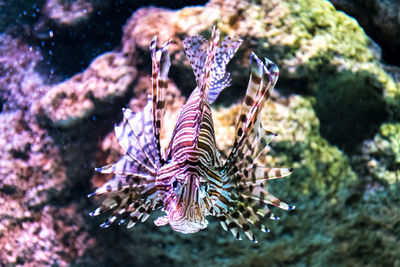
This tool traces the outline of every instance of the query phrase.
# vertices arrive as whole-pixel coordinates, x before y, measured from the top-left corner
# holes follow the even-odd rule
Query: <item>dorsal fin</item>
[[[160,143],[160,136],[162,120],[165,112],[165,93],[167,89],[168,85],[168,72],[171,64],[168,50],[168,46],[170,42],[170,40],[164,43],[158,51],[156,47],[157,40],[156,36],[152,40],[150,47],[151,54],[152,60],[152,100],[153,106],[152,110],[153,118],[153,129],[155,141],[157,147],[156,152],[158,156],[159,161],[162,162],[165,160]]]

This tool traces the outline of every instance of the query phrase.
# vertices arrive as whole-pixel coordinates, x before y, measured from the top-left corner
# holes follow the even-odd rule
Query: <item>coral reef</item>
[[[45,114],[56,127],[72,127],[79,123],[84,119],[92,116],[96,105],[106,105],[116,101],[118,98],[122,98],[131,88],[136,77],[136,69],[128,65],[126,59],[117,53],[110,52],[102,55],[95,59],[84,72],[76,75],[70,79],[50,89],[48,93],[41,99],[40,104]]]
[[[381,125],[379,132],[375,135],[374,139],[364,141],[360,155],[355,156],[354,160],[359,164],[362,162],[367,166],[364,169],[368,170],[364,176],[375,182],[386,183],[396,186],[400,185],[400,123],[386,123]]]
[[[76,216],[80,210],[75,203],[62,204],[57,202],[65,196],[67,179],[66,169],[61,158],[59,151],[52,138],[30,117],[28,112],[19,110],[0,113],[0,178],[0,203],[1,207],[0,216],[0,262],[4,263],[25,264],[33,263],[38,265],[47,264],[56,264],[65,265],[84,253],[89,237],[82,216]]]
[[[42,9],[42,14],[49,20],[61,27],[82,27],[89,20],[91,16],[94,16],[95,12],[99,10],[103,10],[107,8],[111,3],[108,1],[102,1],[96,0],[88,1],[84,0],[66,1],[54,0],[52,1],[46,1]]]
[[[133,53],[134,43],[145,50],[155,33],[160,33],[162,40],[175,36],[185,36],[200,32],[209,35],[209,30],[215,22],[224,33],[238,35],[244,39],[244,44],[239,52],[239,56],[231,65],[235,78],[232,90],[245,87],[247,80],[246,69],[250,50],[267,56],[279,64],[281,70],[280,87],[288,93],[297,93],[314,96],[316,100],[314,104],[317,115],[321,123],[321,134],[331,142],[347,150],[353,150],[366,138],[371,138],[382,122],[388,118],[398,119],[400,98],[400,91],[390,75],[385,72],[374,49],[373,44],[354,20],[342,13],[336,11],[328,1],[262,1],[258,4],[242,1],[228,2],[212,1],[204,8],[187,8],[174,12],[167,10],[148,8],[142,9],[135,13],[124,28],[123,47],[122,51],[126,54]],[[170,75],[187,96],[191,89],[194,85],[189,66],[185,61],[182,51],[176,51],[180,46],[181,38],[173,38],[177,46],[171,47],[175,65]],[[231,102],[233,97],[242,94],[236,90],[235,93],[223,95],[223,99]],[[352,132],[356,135],[349,142],[345,137],[347,132]],[[338,112],[330,112],[334,107],[341,107]],[[162,21],[163,23],[151,23],[155,21]],[[368,116],[368,123],[363,117]],[[346,121],[341,120],[346,115]]]
[[[379,46],[372,42],[355,20],[336,10],[329,1],[293,0],[224,1],[212,0],[206,5],[175,10],[152,7],[142,8],[134,12],[123,28],[121,43],[117,46],[119,35],[94,54],[92,47],[80,51],[73,45],[67,46],[65,40],[75,40],[76,34],[88,37],[99,13],[116,6],[109,1],[47,1],[39,2],[41,17],[25,24],[29,29],[18,37],[16,33],[0,35],[0,214],[0,265],[20,265],[135,266],[160,265],[176,266],[184,264],[234,266],[297,265],[314,266],[335,265],[353,266],[376,265],[399,266],[400,226],[399,194],[400,144],[400,82],[393,79],[398,67],[382,66]],[[200,33],[208,37],[212,25],[217,25],[223,33],[239,36],[245,41],[228,67],[234,82],[222,94],[213,109],[217,144],[226,155],[232,145],[235,121],[248,80],[248,59],[250,51],[272,59],[280,68],[281,75],[277,88],[261,114],[266,128],[279,134],[272,142],[264,160],[266,166],[290,166],[296,169],[290,177],[270,182],[268,187],[285,201],[297,205],[294,212],[276,214],[282,218],[279,224],[270,221],[270,234],[257,233],[258,244],[235,240],[211,219],[209,228],[192,235],[184,235],[150,223],[160,214],[155,214],[145,223],[128,230],[116,224],[104,230],[98,226],[104,218],[89,219],[87,214],[97,205],[85,196],[111,177],[94,173],[93,169],[115,161],[122,153],[112,129],[122,118],[121,107],[128,107],[137,112],[143,107],[150,92],[150,42],[157,33],[159,44],[171,38],[170,50],[172,63],[161,144],[166,147],[180,107],[195,86],[194,77],[182,49],[182,41],[186,36]],[[56,78],[44,75],[40,65],[45,62],[60,75]],[[28,35],[44,42],[37,46],[23,39]],[[23,12],[7,2],[4,7],[13,12]],[[63,63],[57,60],[79,61],[76,65]],[[99,44],[89,38],[86,45]],[[103,54],[105,47],[116,49]],[[77,72],[77,65],[84,68]],[[60,77],[67,80],[57,82]]]
[[[38,99],[47,91],[47,87],[43,85],[43,79],[35,70],[39,61],[43,58],[39,50],[28,45],[20,39],[18,39],[6,34],[0,34],[0,102],[2,107],[1,110],[7,111],[30,107],[33,100]]]
[[[361,26],[365,29],[366,33],[376,40],[382,47],[384,51],[384,58],[392,64],[398,64],[400,59],[398,55],[400,42],[397,37],[400,33],[400,21],[399,6],[397,1],[387,0],[381,1],[369,0],[371,1],[348,0],[329,0],[334,4],[337,9],[344,11],[357,19]]]

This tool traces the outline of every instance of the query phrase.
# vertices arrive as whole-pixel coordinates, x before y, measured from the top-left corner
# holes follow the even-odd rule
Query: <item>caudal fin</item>
[[[208,70],[208,80],[209,102],[213,103],[224,88],[230,86],[231,78],[230,80],[230,75],[226,70],[227,65],[243,41],[241,39],[229,36],[226,37],[218,44],[219,37],[219,33],[217,29],[215,36],[218,36],[218,40],[212,39],[209,41],[200,35],[191,36],[186,38],[183,42],[184,49],[187,57],[192,67],[198,87],[205,79],[206,73]],[[207,69],[206,64],[206,60],[209,56],[211,42],[216,43],[216,50],[212,60],[211,64]],[[213,32],[214,34],[215,28],[214,27]]]

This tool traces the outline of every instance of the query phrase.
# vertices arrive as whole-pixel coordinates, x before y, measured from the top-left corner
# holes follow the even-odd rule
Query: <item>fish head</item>
[[[164,203],[164,209],[166,213],[166,217],[165,217],[173,230],[183,233],[192,233],[197,232],[207,227],[208,221],[204,218],[207,214],[207,210],[202,191],[203,189],[200,181],[200,177],[191,173],[180,172],[171,179],[170,184],[170,189]]]

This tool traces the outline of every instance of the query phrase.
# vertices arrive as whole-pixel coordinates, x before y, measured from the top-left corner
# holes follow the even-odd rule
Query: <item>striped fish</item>
[[[127,108],[123,110],[123,121],[120,126],[115,125],[115,134],[125,153],[116,163],[95,169],[102,173],[111,173],[116,176],[88,196],[99,195],[107,195],[100,207],[89,215],[95,216],[105,212],[109,212],[109,219],[100,227],[107,227],[116,220],[121,224],[126,222],[127,227],[132,227],[139,221],[144,222],[154,209],[162,209],[166,214],[154,220],[157,226],[170,225],[173,230],[183,233],[194,233],[208,226],[207,216],[216,216],[224,230],[230,231],[237,239],[241,239],[241,231],[253,242],[257,242],[250,225],[268,233],[266,219],[279,219],[270,211],[270,206],[275,206],[289,211],[295,208],[277,199],[267,190],[266,185],[269,180],[287,176],[294,170],[290,168],[268,168],[257,164],[257,160],[263,153],[267,145],[276,134],[263,128],[259,115],[264,105],[277,81],[279,74],[277,66],[267,58],[263,63],[253,52],[250,56],[251,74],[246,94],[237,123],[235,139],[233,148],[226,160],[222,160],[220,153],[216,147],[215,136],[210,104],[214,102],[222,90],[230,85],[230,76],[225,67],[236,52],[242,41],[233,37],[225,37],[221,42],[219,32],[214,26],[210,42],[200,35],[186,38],[182,43],[195,75],[197,86],[187,100],[180,113],[168,147],[165,151],[160,145],[160,131],[163,120],[165,101],[165,93],[168,83],[167,75],[171,64],[168,51],[169,40],[157,50],[155,37],[150,46],[152,61],[152,94],[143,110],[135,114]]]

